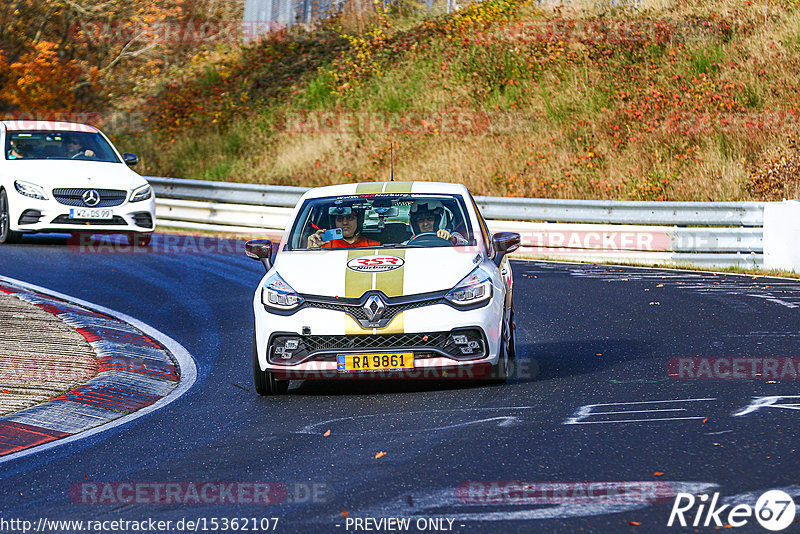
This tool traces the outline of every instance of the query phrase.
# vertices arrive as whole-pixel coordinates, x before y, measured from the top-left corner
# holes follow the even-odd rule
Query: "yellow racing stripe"
[[[382,273],[358,272],[346,267],[345,282],[345,298],[360,298],[369,290],[380,290],[388,297],[395,297],[404,295],[404,275],[405,271],[403,267]],[[345,315],[345,329],[347,334],[392,333],[404,333],[404,321],[401,313],[396,316],[388,326],[382,329],[363,329],[351,316]],[[405,259],[405,249],[393,249],[373,250],[357,249],[348,251],[347,261],[364,256],[380,256],[387,255]]]
[[[381,193],[383,189],[384,183],[365,183],[363,184],[358,184],[356,188],[356,195],[367,194],[374,194]]]
[[[410,193],[412,188],[413,182],[387,182],[384,192],[387,193]]]

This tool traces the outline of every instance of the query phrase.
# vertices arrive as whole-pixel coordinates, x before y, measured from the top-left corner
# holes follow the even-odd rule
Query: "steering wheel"
[[[89,157],[85,155],[85,151],[81,152],[80,152],[72,156],[70,159],[89,159]]]
[[[449,246],[452,244],[449,240],[438,237],[435,232],[425,232],[416,235],[408,241],[408,245],[437,246]]]

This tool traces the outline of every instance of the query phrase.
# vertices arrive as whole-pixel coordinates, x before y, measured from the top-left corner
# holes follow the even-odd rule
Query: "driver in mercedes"
[[[416,200],[412,206],[410,212],[410,222],[414,236],[405,243],[407,244],[414,239],[424,234],[433,234],[440,238],[448,241],[455,245],[464,245],[469,242],[458,232],[452,233],[446,229],[441,227],[445,212],[445,208],[441,202],[437,200]]]
[[[83,147],[79,139],[74,136],[68,136],[63,139],[65,151],[65,157],[72,159],[92,158],[95,156],[95,152],[88,148]]]

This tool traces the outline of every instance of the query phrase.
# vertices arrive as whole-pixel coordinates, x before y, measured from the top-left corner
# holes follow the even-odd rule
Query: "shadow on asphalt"
[[[543,381],[594,373],[610,368],[618,364],[637,360],[660,357],[653,352],[661,345],[657,343],[633,339],[600,339],[572,342],[531,343],[526,347],[525,356],[538,364],[539,371],[536,379]]]

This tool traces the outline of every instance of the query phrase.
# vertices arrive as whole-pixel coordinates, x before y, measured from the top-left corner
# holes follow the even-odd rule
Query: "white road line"
[[[19,280],[4,276],[0,276],[0,281],[64,300],[108,315],[130,324],[156,340],[168,350],[177,362],[180,369],[180,383],[170,394],[151,405],[115,420],[89,430],[77,434],[0,457],[0,463],[2,463],[71,443],[129,423],[137,419],[162,408],[175,401],[190,389],[195,383],[197,376],[196,364],[190,353],[181,345],[170,337],[153,327],[125,314],[81,299]]]

